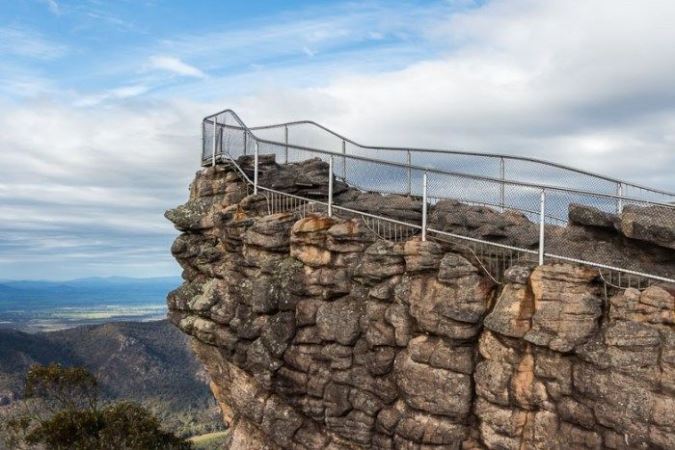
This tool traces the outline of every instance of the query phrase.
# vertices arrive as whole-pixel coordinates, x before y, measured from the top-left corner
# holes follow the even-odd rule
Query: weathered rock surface
[[[629,205],[624,208],[621,217],[621,231],[627,237],[653,243],[671,249],[675,249],[675,218],[668,208],[660,206],[640,207]]]
[[[641,272],[651,273],[671,278],[675,275],[675,258],[672,251],[675,247],[675,215],[672,210],[661,206],[641,207],[627,204],[621,215],[614,215],[592,207],[571,203],[569,207],[568,215],[570,226],[565,227],[546,225],[546,249],[548,253],[592,261],[612,266],[618,266]],[[523,214],[509,210],[500,213],[493,208],[464,204],[454,200],[442,200],[429,209],[429,224],[431,228],[498,243],[536,250],[539,242],[538,225],[533,223]]]
[[[569,219],[571,223],[578,225],[614,229],[619,225],[619,218],[615,215],[600,210],[600,209],[584,205],[573,203],[569,205]]]
[[[538,227],[521,214],[513,211],[508,211],[504,213],[500,213],[491,208],[468,205],[454,200],[442,200],[437,203],[430,213],[430,226],[437,229],[476,238],[486,238],[492,241],[528,248],[537,245],[539,238]]]
[[[229,450],[258,449],[664,449],[675,448],[675,296],[670,288],[653,286],[645,290],[609,291],[608,298],[594,270],[560,263],[537,267],[516,263],[505,271],[503,285],[497,285],[467,254],[414,236],[396,243],[380,239],[361,220],[330,218],[320,215],[271,214],[265,197],[248,195],[246,187],[228,165],[201,170],[192,186],[189,203],[166,214],[182,232],[171,249],[183,269],[184,284],[168,295],[169,320],[193,338],[194,349],[211,377],[211,388],[231,429]],[[627,238],[643,244],[641,265],[673,257],[669,236],[658,216],[633,218],[628,207],[619,219],[581,210],[569,211],[575,225],[562,233],[606,233],[608,247],[617,255],[627,254],[611,240]],[[536,228],[523,216],[449,202],[441,203],[431,212],[435,226],[519,245],[537,245]],[[311,196],[325,191],[325,166],[317,160],[281,167],[263,156],[261,177],[280,189]],[[418,200],[395,196],[359,193],[341,186],[340,202],[365,205],[373,211],[399,218],[418,217],[422,210]],[[245,158],[241,163],[247,171],[252,163]]]

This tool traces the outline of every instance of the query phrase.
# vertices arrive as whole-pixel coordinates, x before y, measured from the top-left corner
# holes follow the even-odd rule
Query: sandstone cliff
[[[601,283],[595,270],[563,264],[516,264],[506,270],[502,284],[495,283],[470,256],[443,242],[421,241],[414,236],[397,243],[377,238],[361,220],[268,213],[264,197],[248,195],[246,186],[230,166],[202,169],[191,187],[190,201],[166,214],[182,232],[171,249],[184,270],[184,284],[168,296],[170,320],[193,339],[194,350],[211,375],[211,388],[231,429],[229,449],[584,449],[675,448],[675,297],[671,286],[653,286],[643,290],[612,291]],[[325,166],[312,161],[284,169],[265,159],[261,178],[288,192],[321,193]],[[671,242],[660,233],[658,243],[643,231],[643,245],[607,241],[614,253],[640,252],[640,261],[671,270],[674,260]],[[337,183],[338,202],[368,204],[393,217],[421,213],[420,201],[400,196],[384,204]],[[506,239],[532,239],[524,219],[504,214],[488,222],[489,210],[474,208],[469,211],[489,226],[502,230]],[[599,233],[618,233],[617,218],[597,217],[592,211],[576,210],[575,220]],[[466,206],[448,202],[432,212],[432,220],[458,227],[450,218]]]

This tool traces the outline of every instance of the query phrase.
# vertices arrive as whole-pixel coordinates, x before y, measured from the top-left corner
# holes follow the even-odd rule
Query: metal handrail
[[[390,166],[415,170],[424,172],[490,182],[511,186],[515,186],[585,195],[590,195],[603,198],[623,201],[644,203],[656,206],[663,206],[671,208],[675,208],[675,204],[635,198],[599,192],[576,189],[548,184],[536,183],[491,177],[482,175],[469,174],[461,172],[457,172],[422,166],[372,158],[354,154],[344,155],[340,153],[312,147],[274,141],[258,137],[251,133],[251,135],[257,143],[286,147],[304,151],[326,155],[345,157],[350,159],[381,164]],[[253,130],[244,125],[241,127],[234,127],[229,125],[217,124],[217,126],[222,127],[240,129],[243,131]],[[647,188],[640,188],[646,189],[652,192],[660,193],[661,192]],[[209,121],[205,119],[209,123],[214,123]]]
[[[263,139],[256,136],[233,111],[228,109],[205,118],[203,124],[203,134],[211,124],[214,132],[211,143],[211,158],[206,157],[207,143],[205,133],[203,137],[202,164],[206,162],[215,165],[218,159],[226,158],[238,169],[247,183],[252,184],[254,193],[261,190],[326,205],[330,217],[333,209],[352,212],[370,218],[415,228],[421,231],[422,240],[426,240],[427,232],[453,237],[480,244],[532,254],[537,254],[539,265],[543,264],[545,258],[582,264],[600,269],[604,269],[636,276],[655,281],[661,281],[675,284],[675,279],[665,276],[647,273],[557,254],[549,253],[545,247],[545,232],[546,218],[555,218],[546,213],[547,193],[551,191],[576,194],[616,200],[620,212],[623,202],[637,202],[645,206],[657,205],[668,208],[668,213],[675,213],[675,204],[651,201],[622,196],[623,192],[619,190],[617,195],[574,189],[552,185],[540,184],[443,170],[377,159],[350,154],[338,153],[321,149]],[[539,190],[540,202],[540,211],[524,210],[514,205],[507,208],[539,215],[539,238],[537,250],[513,246],[434,229],[427,225],[427,204],[430,199],[442,199],[451,197],[428,195],[426,179],[429,174],[449,175],[454,177],[498,183],[503,192],[504,185],[519,186]],[[354,210],[333,204],[332,180],[335,175],[333,161],[336,156],[346,161],[344,158],[407,169],[408,176],[409,196],[412,170],[421,171],[423,175],[422,193],[423,203],[421,225],[394,220],[388,217]],[[289,148],[297,149],[308,153],[328,156],[330,173],[327,203],[314,199],[298,196],[260,186],[258,182],[260,144],[268,144],[285,150],[287,163]],[[244,132],[244,148],[243,155],[247,154],[248,144],[254,144],[254,160],[253,181],[249,178],[224,145],[223,133],[226,128]],[[226,113],[237,122],[237,126],[220,123],[214,117]],[[505,203],[502,195],[500,208],[504,209]],[[358,181],[354,186],[358,188]]]
[[[229,108],[218,113],[208,116],[203,119],[205,121],[224,113],[231,113],[244,128],[256,139],[262,139],[255,135],[252,131],[300,125],[311,125],[321,129],[344,141],[361,148],[369,150],[411,152],[460,155],[494,158],[503,158],[507,160],[521,161],[534,163],[565,170],[615,183],[659,194],[675,197],[675,193],[600,174],[554,162],[537,158],[506,154],[494,153],[472,152],[465,150],[418,148],[412,147],[389,147],[365,145],[356,142],[316,122],[309,120],[295,121],[269,125],[251,127],[247,127],[236,114]],[[283,143],[285,145],[291,146],[291,144]],[[277,144],[282,144],[281,142],[274,142]]]
[[[585,195],[590,195],[609,199],[647,203],[656,206],[662,206],[675,208],[675,204],[640,199],[612,194],[568,188],[560,186],[505,179],[503,179],[480,175],[476,175],[433,168],[415,165],[410,165],[393,161],[383,160],[350,154],[345,156],[350,159],[387,165],[402,168],[408,168],[423,172],[432,173],[476,180],[486,181],[513,186],[524,187]],[[257,142],[266,144],[284,146],[300,150],[328,155],[343,157],[341,153],[293,144],[286,144],[260,138],[256,138]]]
[[[332,208],[354,214],[417,229],[423,232],[429,232],[479,244],[487,244],[494,247],[521,252],[534,255],[539,255],[539,251],[500,243],[485,241],[480,239],[449,232],[447,231],[401,221],[388,217],[381,216],[363,211],[360,211],[338,205],[333,205]],[[600,269],[617,270],[624,273],[658,281],[669,283],[673,283],[674,280],[664,277],[634,270],[619,268],[599,263],[543,252],[541,256],[585,265]],[[315,199],[308,199],[304,197],[262,186],[257,186],[260,190],[281,195],[299,200],[310,201],[328,207],[330,203]],[[252,181],[241,167],[228,155],[227,157],[247,183],[254,185],[254,181]]]

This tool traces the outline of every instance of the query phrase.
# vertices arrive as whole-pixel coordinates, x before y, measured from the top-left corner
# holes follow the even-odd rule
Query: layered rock
[[[383,240],[357,218],[331,218],[320,214],[303,217],[291,211],[272,215],[264,196],[252,196],[231,166],[219,166],[198,172],[188,203],[166,214],[182,232],[171,249],[183,269],[184,284],[168,296],[169,317],[180,329],[194,337],[194,349],[211,377],[211,387],[231,428],[229,449],[376,449],[675,448],[675,342],[672,291],[654,286],[641,292],[634,289],[607,294],[594,270],[563,264],[513,266],[506,271],[503,284],[496,284],[471,255],[444,244],[411,237],[400,243]],[[438,227],[460,227],[526,245],[537,243],[528,219],[510,213],[504,215],[447,201],[431,211]],[[263,157],[263,177],[280,189],[310,197],[325,192],[323,165],[314,161],[282,167]],[[380,194],[359,193],[341,185],[340,204],[361,204],[380,214],[409,219],[422,211],[419,200],[396,196],[383,203]],[[618,222],[590,218],[598,229]],[[251,161],[241,161],[247,171]]]
[[[579,269],[559,265],[537,267],[526,285],[513,287],[513,280],[505,288],[494,309],[485,319],[486,330],[481,334],[479,349],[482,360],[477,366],[474,375],[476,386],[476,411],[484,444],[489,448],[566,448],[620,449],[675,447],[672,409],[675,405],[672,358],[662,356],[672,354],[674,296],[661,287],[651,287],[642,292],[632,289],[613,295],[605,305],[588,275],[578,273]],[[529,327],[522,323],[522,311],[531,318]],[[547,287],[543,290],[536,286],[543,281]],[[546,297],[551,305],[540,306]]]

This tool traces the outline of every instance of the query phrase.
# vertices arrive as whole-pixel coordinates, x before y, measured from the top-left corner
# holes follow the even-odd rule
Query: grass
[[[221,448],[227,436],[228,431],[221,431],[217,432],[208,433],[191,437],[189,440],[193,445],[196,450],[212,450]]]

